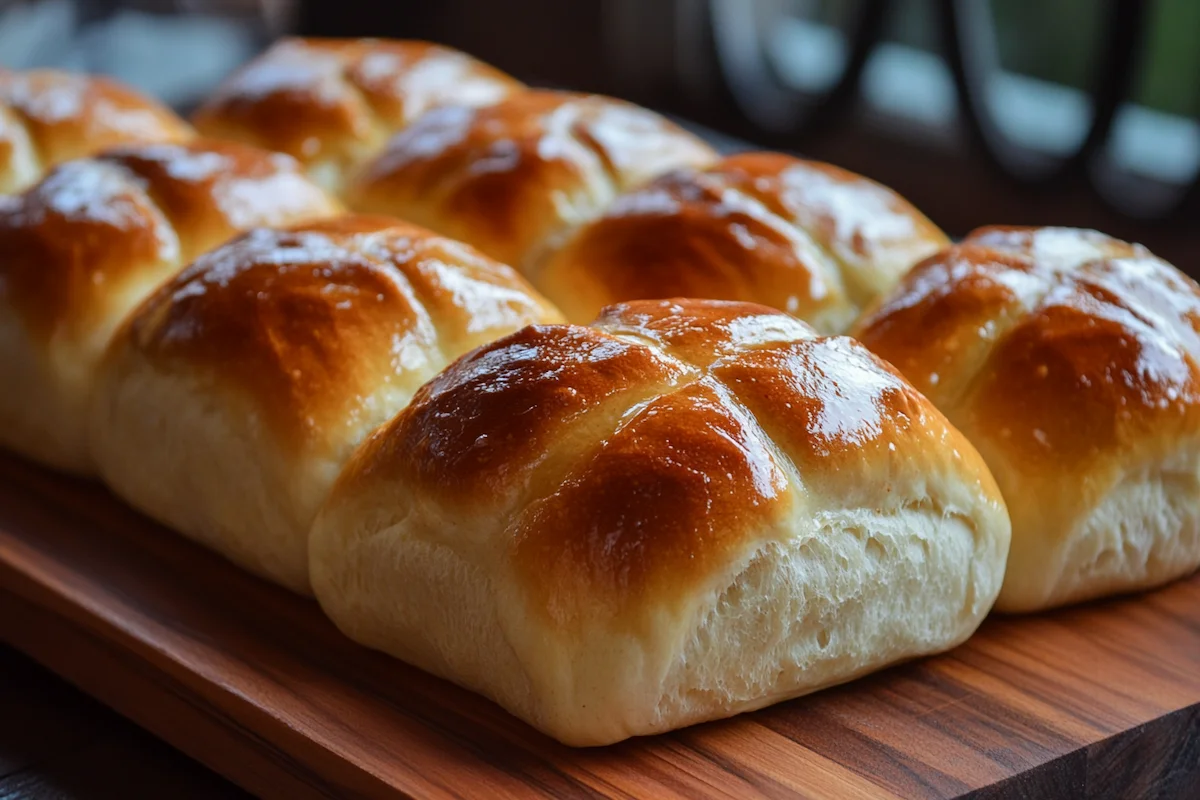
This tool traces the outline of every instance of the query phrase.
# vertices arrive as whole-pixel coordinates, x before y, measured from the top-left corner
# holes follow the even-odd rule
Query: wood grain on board
[[[857,682],[738,718],[599,749],[576,750],[557,744],[478,696],[347,641],[313,604],[258,580],[130,511],[99,486],[61,477],[0,454],[0,637],[141,725],[256,794],[284,797],[359,796],[749,797],[762,795],[842,798],[981,797],[1133,797],[1200,798],[1200,575],[1149,594],[1033,617],[990,619],[971,641],[949,654],[904,665]]]

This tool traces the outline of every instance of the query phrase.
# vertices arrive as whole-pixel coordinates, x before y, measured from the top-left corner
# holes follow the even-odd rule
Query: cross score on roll
[[[824,338],[793,317],[760,306],[699,300],[637,302],[608,308],[592,326],[534,326],[478,349],[426,384],[406,409],[366,442],[346,467],[313,529],[310,560],[315,591],[324,609],[347,635],[484,694],[544,731],[572,745],[597,745],[754,709],[862,675],[893,662],[954,647],[974,631],[999,591],[1009,539],[1009,520],[995,483],[971,445],[895,371],[848,337]]]
[[[726,157],[659,115],[607,97],[532,90],[462,53],[421,42],[286,40],[232,76],[194,117],[202,131],[290,152],[300,159],[212,141],[123,147],[62,165],[21,195],[0,199],[0,381],[0,443],[58,468],[98,475],[131,505],[259,575],[317,599],[348,635],[489,696],[538,728],[571,744],[600,744],[759,708],[962,642],[993,606],[1022,611],[1163,583],[1200,563],[1196,513],[1197,286],[1143,249],[1085,231],[988,229],[957,245],[895,192],[844,170],[767,152]],[[37,135],[36,116],[0,101],[0,138]],[[315,183],[342,190],[355,208],[407,217],[348,216]],[[34,181],[44,164],[16,159],[9,183]],[[165,116],[161,136],[191,138],[187,125]],[[68,120],[62,154],[87,140]],[[872,351],[839,333],[866,307],[854,330]]]
[[[103,479],[134,506],[255,572],[300,592],[309,592],[307,538],[310,521],[341,466],[361,439],[403,407],[418,387],[458,355],[530,323],[557,321],[560,315],[511,270],[466,246],[393,219],[348,216],[286,230],[255,230],[203,256],[144,302],[117,334],[99,374],[92,407],[91,451]]]
[[[93,471],[87,451],[86,418],[96,366],[114,331],[145,296],[199,255],[248,227],[295,222],[333,215],[341,206],[305,178],[292,158],[232,143],[195,140],[186,144],[160,144],[123,146],[90,158],[66,162],[21,195],[0,197],[0,383],[0,444],[58,468],[83,474]]]
[[[347,189],[348,205],[361,211],[394,214],[474,245],[490,255],[525,272],[575,226],[594,218],[621,193],[677,167],[710,165],[718,156],[707,144],[657,114],[626,102],[600,96],[532,90],[513,94],[499,103],[481,108],[445,106],[430,112],[391,140],[382,155],[367,165]]]
[[[616,199],[600,218],[581,227],[560,249],[530,267],[528,276],[573,322],[588,322],[607,304],[633,299],[689,296],[758,302],[794,314],[825,333],[842,333],[868,303],[889,290],[912,265],[950,243],[944,234],[907,201],[880,185],[845,170],[776,153],[745,153],[729,157],[704,169],[679,169]]]
[[[193,115],[194,124],[206,135],[237,140],[297,157],[318,184],[339,192],[351,173],[379,151],[390,136],[430,109],[443,105],[470,106],[491,104],[524,87],[517,80],[452,48],[422,42],[369,39],[311,39],[285,38],[229,77]]]
[[[483,109],[444,107],[426,115],[396,137],[347,187],[347,202],[358,210],[394,214],[473,244],[494,257],[516,266],[574,322],[587,323],[606,304],[635,299],[692,296],[760,302],[791,312],[829,332],[843,332],[862,307],[890,288],[913,263],[949,243],[944,234],[918,211],[887,188],[838,168],[771,153],[742,154],[721,160],[701,141],[655,114],[611,98],[527,90]]]
[[[529,89],[463,53],[416,41],[287,39],[231,76],[192,118],[201,131],[287,152],[301,160],[319,183],[342,192],[356,211],[394,215],[473,245],[519,270],[575,322],[586,323],[605,304],[633,299],[690,296],[761,302],[797,315],[826,332],[842,332],[863,307],[889,288],[910,265],[948,243],[945,235],[909,204],[888,189],[844,170],[772,153],[745,154],[721,161],[706,143],[655,113],[612,98]]]
[[[919,265],[855,327],[854,334],[913,381],[980,450],[1006,497],[1013,524],[1013,543],[999,609],[1023,612],[1155,586],[1195,570],[1200,561],[1200,286],[1145,249],[1094,232],[1069,229],[987,228]]]

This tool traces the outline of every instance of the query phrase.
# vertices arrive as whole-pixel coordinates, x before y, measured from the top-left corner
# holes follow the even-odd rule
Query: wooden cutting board
[[[0,636],[146,728],[255,793],[289,798],[322,796],[515,797],[544,796],[913,798],[918,797],[1137,797],[1200,798],[1200,576],[1142,596],[1035,617],[990,619],[969,643],[946,655],[905,665],[861,681],[746,716],[600,749],[574,750],[552,742],[484,699],[345,640],[310,602],[261,582],[129,511],[99,486],[60,477],[0,454]]]

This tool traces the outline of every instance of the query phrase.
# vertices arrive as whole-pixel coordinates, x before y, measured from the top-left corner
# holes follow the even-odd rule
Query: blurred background
[[[1079,225],[1142,242],[1195,276],[1200,270],[1200,80],[1200,3],[1185,0],[770,0],[332,0],[0,0],[0,64],[11,67],[52,66],[112,74],[186,111],[228,72],[281,35],[422,37],[457,46],[533,84],[602,92],[634,100],[701,127],[730,149],[766,146],[836,163],[893,186],[954,235],[987,223]]]

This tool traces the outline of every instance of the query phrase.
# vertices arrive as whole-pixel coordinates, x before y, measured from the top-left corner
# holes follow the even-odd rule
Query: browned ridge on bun
[[[0,393],[0,444],[55,467],[81,473],[91,472],[86,430],[87,410],[97,363],[122,319],[146,296],[195,257],[251,226],[293,223],[338,213],[340,205],[304,177],[293,158],[232,143],[195,140],[185,144],[142,144],[117,147],[93,157],[66,162],[21,195],[0,198],[0,383],[9,388]]]
[[[52,167],[64,161],[92,154],[119,144],[185,141],[193,135],[191,128],[164,105],[108,78],[51,70],[8,71],[0,68],[0,194],[18,192],[36,182]]]
[[[534,322],[554,322],[560,317],[517,273],[466,246],[389,218],[343,217],[283,230],[256,229],[204,255],[153,294],[119,331],[103,364],[91,410],[92,452],[104,481],[132,505],[256,573],[301,592],[308,592],[307,536],[311,519],[345,460],[360,440],[406,405],[416,389],[459,354]]]
[[[285,38],[229,77],[192,117],[197,129],[208,135],[244,141],[264,148],[286,152],[301,161],[315,180],[328,189],[339,191],[352,171],[383,148],[388,137],[430,109],[444,105],[467,106],[492,104],[522,87],[515,79],[457,50],[425,42],[376,39]]]
[[[525,272],[570,229],[599,215],[617,195],[676,167],[708,165],[717,159],[716,153],[701,140],[657,114],[626,102],[600,96],[547,91],[524,91],[485,108],[445,107],[429,112],[391,140],[383,154],[367,166],[347,191],[347,203],[361,211],[393,214],[474,245],[491,256]]]
[[[1145,249],[1092,231],[1056,228],[993,228],[978,230],[961,243],[918,265],[852,332],[871,349],[894,364],[945,413],[982,453],[1010,505],[1014,545],[998,609],[1028,611],[1158,585],[1196,569],[1200,556],[1200,286]]]
[[[913,264],[950,243],[943,233],[913,206],[887,188],[845,170],[776,153],[742,153],[705,168],[676,170],[616,199],[603,216],[578,230],[561,250],[528,272],[533,283],[573,321],[587,322],[605,305],[631,300],[683,296],[758,302],[792,313],[826,333],[842,333],[869,302],[890,289]]]
[[[973,447],[898,373],[848,337],[821,338],[807,324],[761,305],[670,299],[609,307],[591,326],[533,325],[467,354],[420,389],[410,405],[363,444],[345,468],[313,528],[309,554],[315,593],[328,615],[351,637],[482,693],[550,735],[572,745],[598,745],[739,713],[845,681],[899,660],[951,648],[976,629],[1000,589],[1010,528],[1000,493]]]

